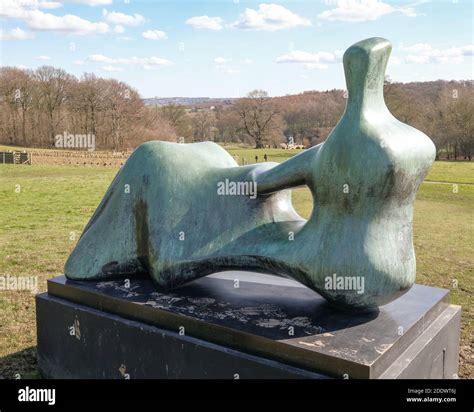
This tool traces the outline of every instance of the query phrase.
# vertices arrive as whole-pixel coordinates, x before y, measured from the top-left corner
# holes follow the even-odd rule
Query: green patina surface
[[[379,305],[394,299],[414,284],[416,269],[412,229],[413,202],[419,186],[434,160],[435,148],[430,139],[421,132],[396,120],[386,108],[383,98],[383,85],[386,66],[391,49],[390,42],[374,37],[349,47],[344,56],[344,66],[349,96],[345,113],[325,143],[307,150],[280,164],[268,163],[239,167],[233,158],[219,146],[210,142],[183,145],[166,142],[149,142],[140,146],[120,170],[66,263],[65,274],[69,279],[98,279],[148,271],[158,287],[169,289],[199,277],[218,271],[237,268],[255,270],[294,278],[319,293],[335,305],[358,310]],[[306,185],[312,192],[314,208],[307,222],[293,210],[290,188]],[[364,290],[327,288],[326,279],[335,275],[342,278],[363,278]],[[258,196],[218,192],[223,183],[257,185]]]

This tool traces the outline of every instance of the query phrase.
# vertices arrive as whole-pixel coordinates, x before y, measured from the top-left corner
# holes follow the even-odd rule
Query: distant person
[[[258,163],[258,156],[255,156],[255,162]]]
[[[268,161],[268,157],[266,153],[264,155],[264,161],[267,162]]]

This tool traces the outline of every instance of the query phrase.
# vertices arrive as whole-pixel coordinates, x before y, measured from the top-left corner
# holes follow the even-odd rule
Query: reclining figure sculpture
[[[239,167],[231,155],[218,145],[211,142],[185,144],[151,141],[138,147],[120,170],[88,224],[65,266],[66,278],[76,280],[97,280],[147,272],[160,289],[168,290],[208,274],[231,269],[245,269],[292,278],[317,292],[335,306],[355,311],[366,310],[389,302],[408,290],[414,284],[416,268],[412,236],[412,218],[415,195],[435,156],[435,146],[425,134],[397,120],[386,107],[383,96],[384,77],[391,46],[386,39],[372,38],[354,44],[345,53],[343,58],[348,94],[346,111],[326,141],[299,154],[280,164],[270,162]],[[304,185],[311,190],[314,206],[309,220],[302,219],[292,208],[290,188]],[[257,196],[227,195],[221,191],[223,182],[245,185],[256,184]],[[328,287],[328,278],[345,277],[363,278],[364,290]]]

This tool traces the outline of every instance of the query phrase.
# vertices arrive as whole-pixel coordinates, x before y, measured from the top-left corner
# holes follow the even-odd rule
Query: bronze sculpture
[[[384,77],[391,46],[386,39],[372,38],[354,44],[343,55],[348,94],[345,113],[325,142],[301,153],[280,164],[269,163],[239,167],[233,158],[218,145],[210,142],[187,144],[152,141],[139,146],[118,173],[90,221],[66,264],[65,274],[69,279],[94,280],[148,272],[158,287],[169,289],[214,272],[238,268],[270,273],[293,278],[319,293],[334,305],[352,310],[363,310],[387,303],[409,289],[415,282],[416,267],[412,236],[412,217],[415,195],[435,156],[435,146],[425,134],[395,119],[386,107],[383,96]],[[314,207],[308,222],[301,218],[292,208],[290,188],[306,184],[312,192]]]

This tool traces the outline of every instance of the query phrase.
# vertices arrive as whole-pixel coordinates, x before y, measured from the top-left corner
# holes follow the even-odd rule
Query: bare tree
[[[6,67],[1,69],[0,74],[0,93],[4,112],[2,114],[4,118],[2,122],[3,130],[6,135],[9,143],[14,144],[19,143],[19,137],[21,133],[24,139],[25,135],[26,113],[29,106],[28,94],[30,89],[25,85],[27,74],[21,70],[16,68]]]
[[[38,102],[41,106],[48,119],[48,136],[52,146],[54,142],[55,129],[61,120],[61,115],[60,111],[62,106],[65,102],[67,97],[67,90],[69,85],[76,80],[75,78],[64,71],[63,69],[55,68],[51,66],[42,66],[35,71],[34,75],[39,89]]]
[[[232,142],[237,142],[242,141],[243,137],[243,131],[241,127],[241,122],[240,117],[236,111],[231,108],[216,108],[216,139],[221,142],[225,143]]]
[[[254,90],[248,94],[246,98],[240,99],[235,106],[236,113],[240,116],[242,127],[247,134],[254,142],[256,148],[260,148],[264,147],[265,142],[276,135],[282,136],[282,124],[283,122],[278,110],[274,106],[268,96],[268,93],[262,90]]]
[[[213,112],[208,110],[200,110],[193,115],[191,119],[193,127],[195,141],[204,141],[213,140],[215,129],[216,120],[215,116]]]

